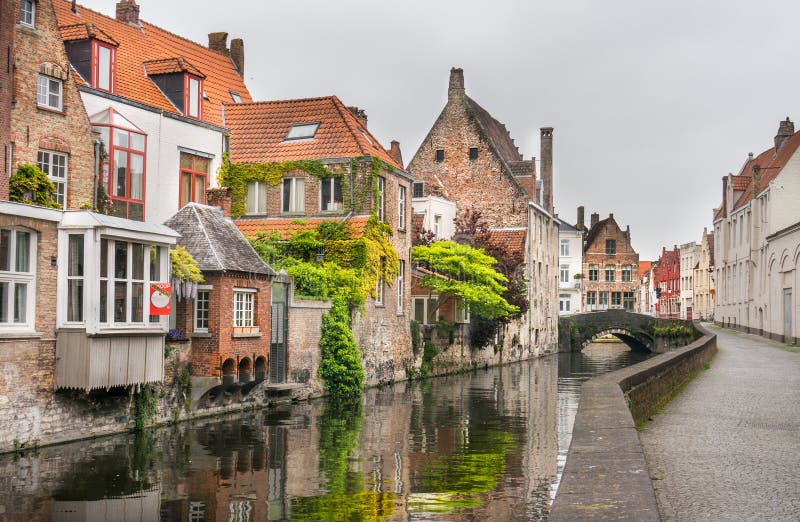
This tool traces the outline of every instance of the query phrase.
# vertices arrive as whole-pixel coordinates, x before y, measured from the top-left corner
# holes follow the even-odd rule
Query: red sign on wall
[[[159,316],[170,315],[171,311],[171,284],[167,282],[151,282],[150,287],[150,310],[149,314]]]

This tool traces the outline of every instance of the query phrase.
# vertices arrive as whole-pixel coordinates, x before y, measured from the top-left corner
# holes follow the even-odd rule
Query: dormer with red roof
[[[136,0],[119,0],[114,18],[64,0],[53,0],[59,30],[82,100],[94,128],[101,135],[106,153],[102,164],[101,181],[110,199],[114,215],[132,219],[162,222],[189,202],[204,203],[206,190],[215,185],[214,173],[220,168],[229,133],[226,128],[223,103],[250,102],[251,98],[243,79],[243,45],[239,39],[230,51],[211,37],[208,48],[141,20]]]

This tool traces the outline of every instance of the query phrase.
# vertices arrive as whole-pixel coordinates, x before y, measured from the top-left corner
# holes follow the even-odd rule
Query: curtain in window
[[[144,165],[144,156],[137,154],[130,154],[130,160],[131,178],[130,182],[131,186],[131,192],[130,196],[132,199],[141,200],[143,199],[142,192],[143,186],[142,188]]]
[[[258,182],[252,181],[247,183],[246,208],[246,212],[251,214],[257,212],[257,204],[258,198],[257,191],[259,186]]]
[[[30,233],[17,231],[16,234],[16,262],[15,264],[17,272],[30,272]]]
[[[25,323],[27,319],[26,317],[27,305],[27,284],[17,282],[14,286],[14,323]]]
[[[304,190],[304,178],[294,178],[294,190],[292,196],[292,205],[291,212],[303,212],[304,210],[305,195]]]
[[[205,203],[205,182],[206,178],[203,176],[195,176],[194,183],[194,188],[193,201],[203,204]]]

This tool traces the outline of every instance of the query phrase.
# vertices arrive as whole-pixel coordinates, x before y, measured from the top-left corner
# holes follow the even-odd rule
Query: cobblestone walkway
[[[662,519],[666,521],[721,520],[800,520],[800,354],[797,349],[755,336],[710,326],[718,336],[718,351],[709,370],[703,372],[676,398],[647,424],[640,437],[653,481]]]

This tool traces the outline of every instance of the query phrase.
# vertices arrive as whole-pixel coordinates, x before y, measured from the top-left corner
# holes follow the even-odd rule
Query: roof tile
[[[340,220],[344,218],[340,217],[333,217],[331,218],[287,219],[278,218],[252,219],[245,218],[237,220],[235,223],[241,232],[248,238],[257,236],[260,233],[266,233],[275,232],[279,234],[281,239],[287,239],[296,233],[300,231],[312,229],[322,222]],[[347,220],[347,225],[355,236],[360,237],[363,233],[369,216],[356,216]]]

